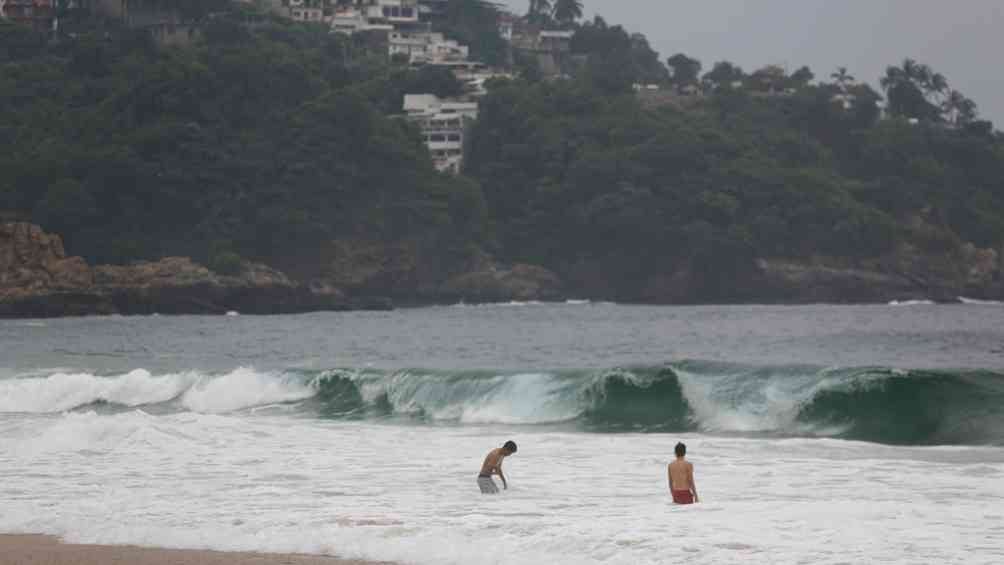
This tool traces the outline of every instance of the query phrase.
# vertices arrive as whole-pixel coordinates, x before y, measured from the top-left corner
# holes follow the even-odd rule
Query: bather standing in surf
[[[478,485],[482,494],[498,494],[499,490],[492,477],[497,474],[500,478],[503,484],[504,490],[508,488],[507,481],[502,470],[502,463],[505,458],[517,452],[517,445],[512,441],[507,441],[503,447],[494,449],[486,456],[477,480]]]
[[[668,475],[669,487],[675,504],[693,504],[699,501],[693,474],[693,464],[686,460],[686,444],[678,443],[675,448],[676,460],[668,465]]]

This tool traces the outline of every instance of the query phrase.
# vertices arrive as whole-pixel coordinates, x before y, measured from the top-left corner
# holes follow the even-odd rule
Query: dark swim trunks
[[[685,505],[694,504],[694,499],[691,491],[687,490],[672,490],[672,496],[674,504],[683,504]]]

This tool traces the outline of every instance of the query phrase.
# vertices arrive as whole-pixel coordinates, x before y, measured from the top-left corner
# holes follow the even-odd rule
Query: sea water
[[[999,305],[864,307],[743,307],[655,308],[578,303],[563,305],[511,305],[280,317],[106,318],[0,322],[0,532],[56,534],[71,542],[312,553],[421,564],[624,563],[1002,563],[1004,554],[1004,310]],[[676,441],[688,443],[702,504],[674,507],[667,494],[666,467]],[[478,495],[475,477],[485,452],[511,438],[520,451],[504,464],[511,488],[495,498]]]

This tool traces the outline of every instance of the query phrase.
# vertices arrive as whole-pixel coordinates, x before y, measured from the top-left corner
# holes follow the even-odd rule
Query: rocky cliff
[[[905,246],[885,257],[859,262],[817,257],[810,260],[760,259],[736,264],[734,277],[711,277],[697,264],[667,266],[663,272],[629,277],[601,262],[557,270],[562,276],[536,265],[499,263],[479,250],[448,254],[429,242],[401,241],[390,243],[357,240],[332,242],[327,253],[297,282],[276,269],[245,261],[236,276],[220,275],[186,258],[175,257],[123,266],[92,266],[79,257],[67,257],[61,239],[30,223],[0,223],[0,317],[42,317],[97,314],[211,314],[232,311],[261,314],[353,309],[388,309],[394,304],[473,303],[518,300],[561,300],[570,296],[603,300],[664,304],[723,303],[868,303],[910,300],[958,301],[959,297],[1004,300],[1001,252],[965,245],[936,254]]]
[[[476,302],[561,299],[562,282],[556,275],[540,267],[525,265],[500,265],[481,252],[472,252],[461,258],[447,258],[419,241],[384,243],[359,240],[332,242],[327,258],[318,258],[319,268],[306,270],[305,282],[294,281],[278,270],[256,263],[244,262],[240,272],[232,277],[216,273],[184,257],[170,257],[154,262],[141,262],[125,266],[91,266],[81,258],[66,256],[61,238],[29,223],[0,223],[0,317],[45,317],[102,314],[220,314],[232,311],[254,314],[292,313],[317,310],[388,309],[395,303],[422,304],[465,301]]]
[[[90,266],[80,257],[67,257],[60,236],[44,233],[38,226],[26,223],[0,223],[0,317],[46,317],[97,314],[191,314],[224,313],[232,310],[247,313],[276,313],[328,309],[346,309],[354,305],[333,289],[312,289],[292,281],[282,273],[263,265],[247,262],[236,276],[221,276],[187,258],[172,257],[153,262],[142,262],[127,266]]]

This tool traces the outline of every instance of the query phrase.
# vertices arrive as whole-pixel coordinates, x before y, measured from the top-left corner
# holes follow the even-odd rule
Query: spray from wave
[[[593,432],[703,432],[723,434],[761,434],[804,437],[834,437],[895,444],[1004,444],[1004,375],[988,371],[906,371],[884,368],[824,368],[794,365],[766,367],[687,361],[663,366],[600,370],[532,371],[528,372],[403,370],[399,371],[352,370],[261,372],[246,367],[215,375],[192,372],[155,376],[141,369],[122,375],[101,376],[83,373],[66,373],[0,380],[0,412],[53,413],[104,405],[111,409],[156,406],[158,410],[217,414],[251,410],[282,403],[304,415],[336,419],[383,419],[400,423],[562,425]]]

